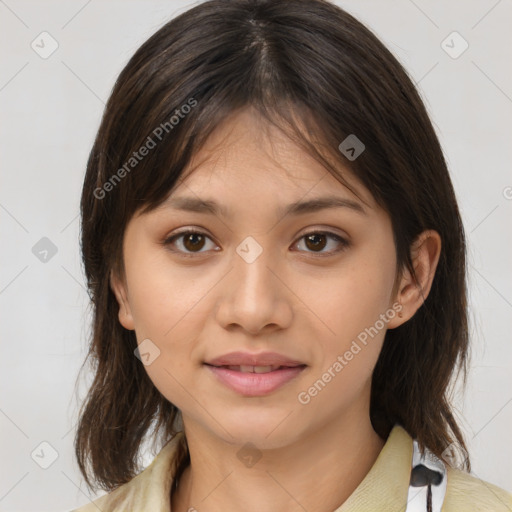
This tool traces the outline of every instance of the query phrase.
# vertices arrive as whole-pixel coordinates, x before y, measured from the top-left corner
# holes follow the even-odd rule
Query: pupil
[[[325,235],[317,234],[313,234],[306,237],[306,243],[310,249],[323,249],[325,246]],[[318,238],[322,238],[322,241],[318,242]],[[312,247],[309,247],[309,243],[311,243],[312,241]],[[317,241],[315,242],[312,240],[316,239]]]
[[[185,247],[189,250],[200,249],[202,248],[204,244],[204,240],[203,235],[195,233],[191,233],[185,240]],[[202,243],[198,248],[197,242],[197,238],[202,239]]]

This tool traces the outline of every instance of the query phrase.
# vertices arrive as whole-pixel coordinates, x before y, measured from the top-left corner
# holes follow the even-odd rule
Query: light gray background
[[[0,372],[0,511],[65,511],[89,501],[75,463],[72,445],[78,405],[73,393],[75,379],[86,350],[89,316],[78,247],[78,206],[86,161],[107,98],[117,75],[138,46],[173,16],[194,4],[187,1],[101,1],[97,0],[47,1],[0,0],[1,69],[0,73],[1,145],[0,233],[1,237],[0,293],[2,349]],[[428,106],[448,160],[468,236],[473,359],[466,399],[455,397],[471,451],[475,475],[512,491],[512,371],[512,341],[510,333],[512,308],[511,233],[512,195],[511,155],[512,81],[511,1],[482,0],[439,2],[431,0],[353,1],[337,2],[374,30],[409,70]],[[51,56],[44,60],[30,46],[43,30],[49,32],[60,46]],[[469,48],[455,60],[440,45],[455,30],[469,43]],[[50,238],[58,252],[44,264],[31,250],[42,237]],[[35,449],[34,460],[49,462],[53,450],[41,442],[48,442],[59,456],[48,469],[42,469],[30,456]],[[450,39],[451,52],[461,50],[460,41]],[[82,398],[87,386],[86,381],[79,387]],[[146,464],[154,457],[147,453]]]

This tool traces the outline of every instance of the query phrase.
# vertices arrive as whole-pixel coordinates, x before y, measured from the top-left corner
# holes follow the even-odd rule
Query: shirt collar
[[[349,512],[379,510],[405,510],[410,477],[413,448],[412,439],[406,431],[399,425],[395,425],[374,464],[364,479],[344,503],[333,512]]]
[[[392,430],[384,446],[371,469],[363,480],[346,501],[333,512],[351,512],[375,510],[402,510],[396,506],[406,503],[410,476],[413,446],[411,438],[403,428],[397,425]],[[170,493],[179,464],[186,454],[186,440],[182,431],[169,440],[163,447],[150,465],[130,482],[112,492],[109,496],[104,497],[115,510],[119,506],[128,506],[134,510],[144,509],[156,512],[170,512]],[[109,506],[106,510],[112,510]]]

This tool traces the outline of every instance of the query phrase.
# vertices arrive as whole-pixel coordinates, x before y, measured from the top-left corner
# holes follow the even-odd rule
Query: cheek
[[[205,309],[208,305],[205,299],[207,292],[215,283],[213,277],[206,275],[199,279],[186,269],[173,267],[164,256],[150,259],[139,254],[140,259],[134,258],[127,264],[128,284],[130,292],[130,305],[134,321],[138,344],[149,338],[149,351],[157,355],[151,358],[151,363],[145,365],[145,370],[156,387],[165,397],[179,408],[191,399],[185,391],[191,363],[197,350],[196,341],[200,336],[205,319]],[[137,261],[144,261],[144,265],[137,265]]]
[[[135,327],[138,343],[144,343],[145,338],[151,340],[150,345],[157,355],[151,363],[145,366],[145,370],[155,386],[165,398],[180,409],[185,408],[190,401],[190,396],[186,391],[190,386],[190,375],[193,358],[196,348],[196,339],[200,337],[201,327],[201,322],[198,316],[199,310],[193,306],[200,298],[184,296],[182,291],[174,287],[166,286],[164,281],[160,280],[154,283],[154,287],[144,285],[143,289],[138,297],[134,314],[135,319]]]
[[[379,356],[387,325],[383,317],[389,320],[393,318],[395,312],[389,310],[389,299],[394,280],[394,263],[393,252],[389,258],[378,258],[370,253],[367,257],[354,259],[354,263],[326,282],[313,293],[310,289],[308,298],[315,299],[314,306],[323,322],[330,329],[324,329],[325,334],[321,337],[323,348],[323,368],[329,368],[342,355],[347,362],[343,372],[348,379],[350,374],[356,378],[359,372],[362,378],[370,374]],[[386,254],[384,252],[375,251],[375,254]]]
[[[380,315],[385,313],[389,306],[389,299],[394,280],[394,275],[391,269],[392,265],[380,266],[372,262],[364,262],[360,260],[357,263],[343,270],[338,276],[326,281],[313,293],[309,287],[308,298],[314,301],[325,322],[337,336],[352,337],[366,327],[373,325]]]
[[[183,321],[193,312],[195,306],[204,296],[209,284],[204,280],[200,282],[193,278],[191,273],[170,264],[164,254],[151,258],[144,258],[142,254],[139,258],[133,258],[133,264],[129,276],[130,304],[137,333],[146,337],[162,338],[171,333],[175,326]],[[138,265],[137,261],[144,262]]]
[[[366,401],[358,399],[369,391],[369,382],[380,353],[386,330],[386,323],[382,318],[388,311],[388,297],[393,281],[384,275],[370,272],[359,266],[322,289],[318,292],[316,305],[323,321],[330,329],[319,329],[317,339],[319,343],[318,350],[319,362],[303,390],[302,399],[309,403],[309,412],[313,417],[317,414],[324,414],[329,409],[329,415],[335,418],[340,411],[358,404],[366,406]]]

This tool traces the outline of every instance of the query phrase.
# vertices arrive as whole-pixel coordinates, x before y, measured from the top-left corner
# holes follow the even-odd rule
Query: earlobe
[[[134,323],[131,311],[127,297],[126,288],[125,283],[120,280],[113,270],[111,270],[109,280],[111,288],[116,297],[119,307],[118,317],[122,326],[129,330],[134,330]]]
[[[414,271],[414,276],[408,269],[404,271],[395,301],[401,304],[401,317],[397,316],[388,322],[388,329],[395,328],[404,323],[412,317],[425,301],[431,289],[439,259],[441,251],[441,237],[435,230],[426,230],[417,237],[411,246],[411,258]]]

